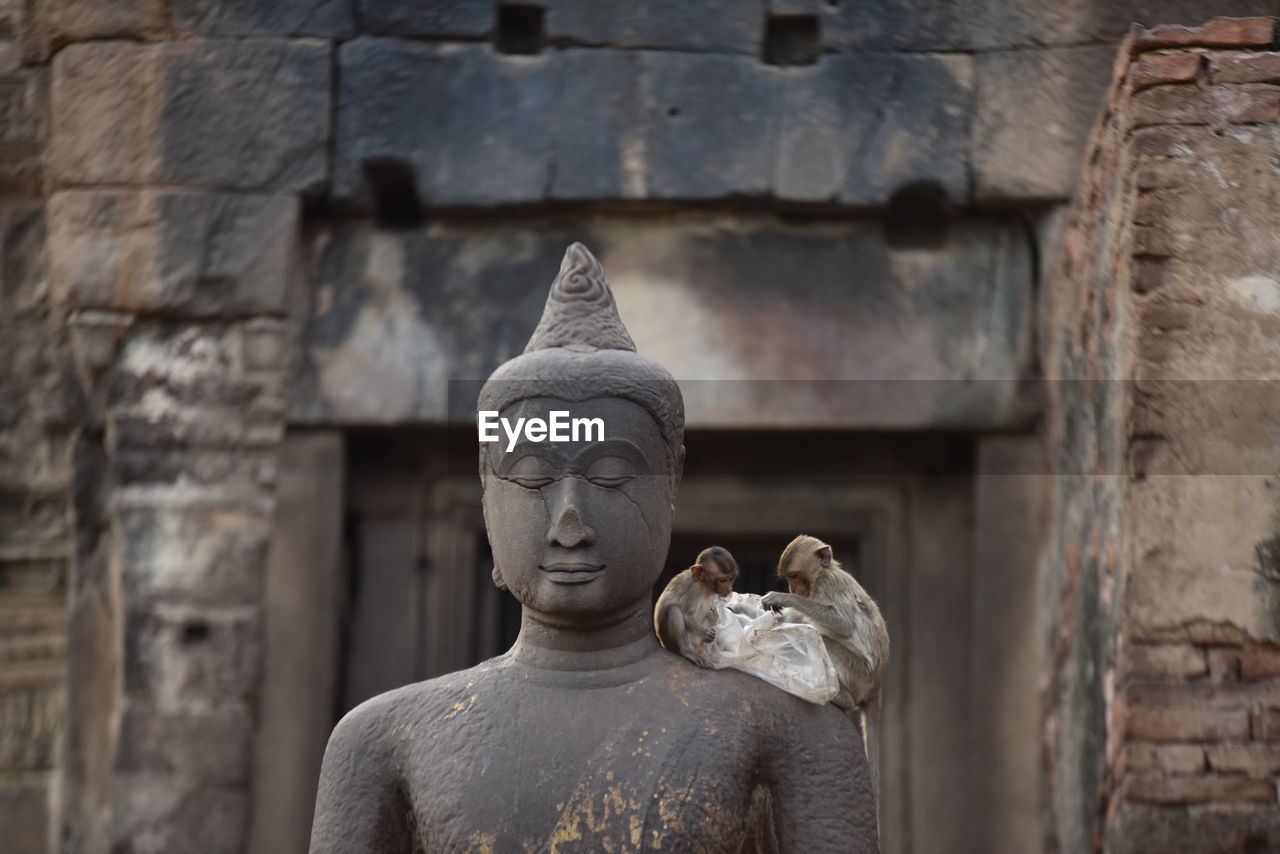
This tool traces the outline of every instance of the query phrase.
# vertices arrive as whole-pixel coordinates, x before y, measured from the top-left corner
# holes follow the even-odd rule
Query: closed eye
[[[631,480],[631,476],[618,475],[614,476],[589,476],[588,481],[595,485],[605,487],[617,487]]]
[[[538,489],[548,485],[554,481],[554,478],[548,477],[524,476],[507,477],[507,479],[522,487],[529,489]]]

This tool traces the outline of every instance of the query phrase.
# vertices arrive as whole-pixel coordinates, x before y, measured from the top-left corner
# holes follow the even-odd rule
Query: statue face
[[[550,419],[551,410],[568,410],[572,418],[600,418],[604,425],[604,440],[559,442],[521,440],[508,452],[505,434],[500,442],[487,443],[482,471],[484,516],[496,566],[511,593],[525,606],[547,615],[589,622],[592,615],[603,615],[647,598],[664,564],[670,537],[676,481],[658,425],[643,407],[622,398],[599,398],[573,403],[551,397],[519,401],[499,414],[513,426],[518,418]]]

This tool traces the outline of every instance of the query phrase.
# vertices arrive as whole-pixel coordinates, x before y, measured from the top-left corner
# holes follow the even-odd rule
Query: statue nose
[[[579,545],[587,545],[594,542],[594,532],[583,520],[573,501],[569,500],[564,502],[548,534],[548,543],[566,548],[572,548]]]

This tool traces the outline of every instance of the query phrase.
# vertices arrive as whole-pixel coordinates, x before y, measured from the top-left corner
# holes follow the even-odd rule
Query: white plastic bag
[[[825,704],[835,697],[839,689],[837,677],[820,633],[809,623],[783,622],[777,613],[764,609],[757,595],[733,593],[726,597],[715,597],[717,622],[715,639],[703,649],[715,669],[733,668],[756,677],[811,703]]]

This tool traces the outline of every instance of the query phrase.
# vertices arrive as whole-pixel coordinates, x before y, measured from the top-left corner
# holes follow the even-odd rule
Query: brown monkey
[[[878,606],[857,581],[833,557],[831,546],[812,536],[800,534],[784,550],[778,563],[778,575],[787,580],[790,593],[770,592],[761,599],[765,608],[784,609],[784,618],[801,618],[815,626],[824,637],[825,645],[837,672],[841,690],[831,702],[848,712],[857,707],[862,713],[863,736],[874,788],[878,798],[879,691],[888,662],[890,646],[888,632]]]
[[[723,547],[713,546],[702,551],[693,566],[673,577],[658,599],[654,614],[655,631],[663,647],[680,654],[701,667],[712,667],[704,647],[716,637],[715,626],[717,619],[715,597],[729,595],[738,575],[738,567],[731,554]]]

